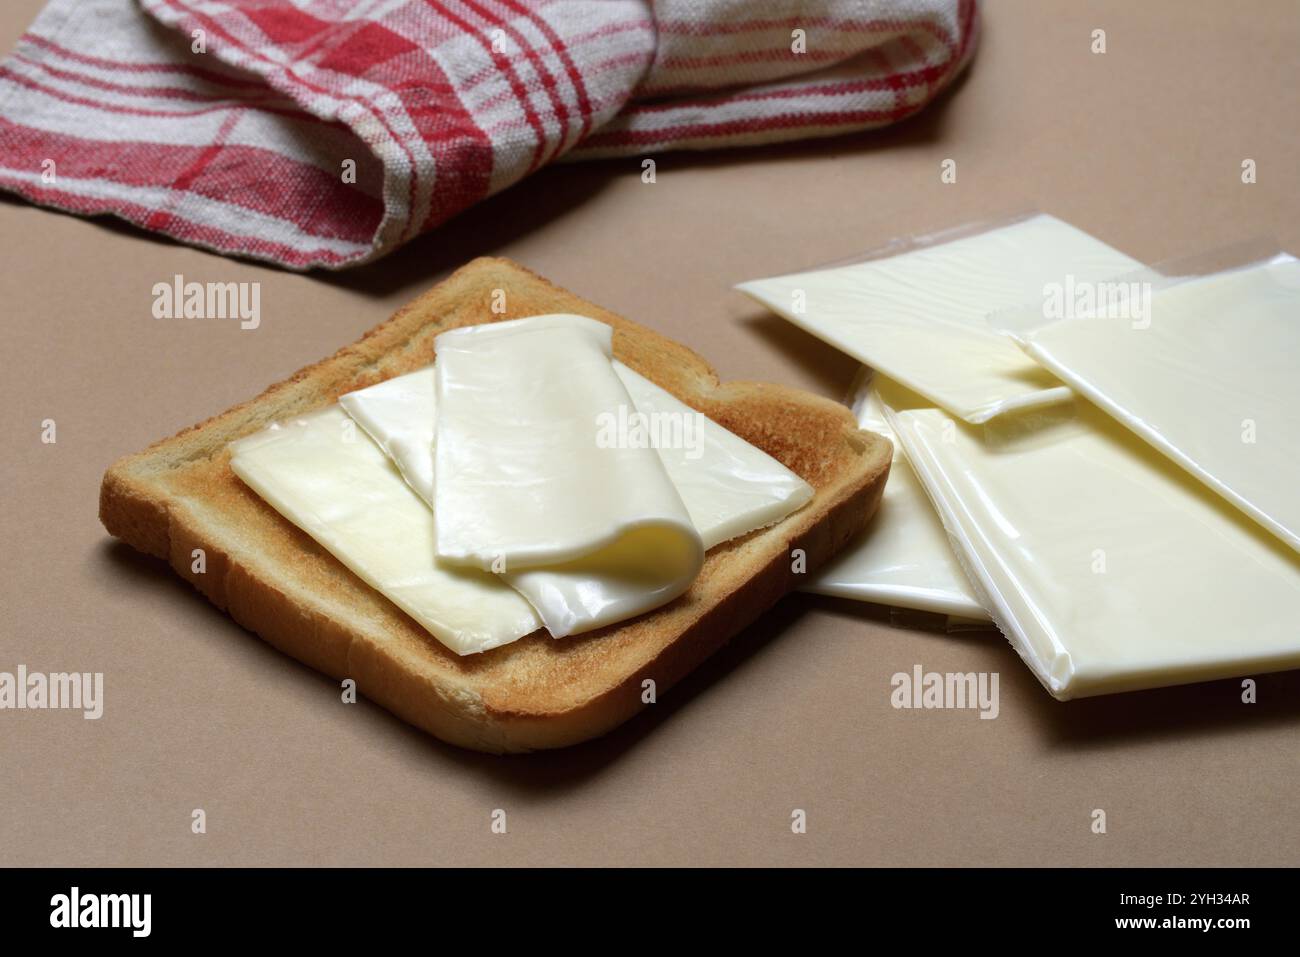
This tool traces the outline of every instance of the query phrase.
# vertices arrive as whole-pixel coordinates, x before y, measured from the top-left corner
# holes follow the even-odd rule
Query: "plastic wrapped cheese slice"
[[[1300,355],[1300,260],[1282,255],[1272,261],[1217,274],[1178,281],[1154,280],[1144,315],[1095,315],[1044,322],[1041,313],[1017,333],[1026,353],[1291,546],[1300,550],[1300,378],[1295,367]]]
[[[484,651],[513,641],[542,627],[537,614],[520,594],[493,575],[477,569],[447,566],[435,560],[433,515],[371,439],[336,405],[325,410],[233,442],[231,465],[235,473],[278,512],[317,541],[361,579],[389,599],[453,651],[461,655]]]
[[[914,407],[887,392],[882,396],[891,422],[996,623],[1042,683],[1057,698],[1064,699],[1300,667],[1300,635],[1293,626],[1294,609],[1300,606],[1300,557],[1088,402],[1001,419],[983,428],[961,424],[939,409]]]
[[[672,416],[688,441],[656,444],[656,449],[706,548],[774,523],[804,505],[814,495],[811,487],[779,462],[733,434],[616,360],[612,365],[641,416]],[[412,487],[431,507],[434,503],[433,444],[436,412],[432,366],[341,397],[341,404],[390,456]],[[578,619],[587,607],[600,611],[611,601],[606,593],[621,586],[596,569],[543,570],[526,573],[530,591],[552,620],[570,620],[570,630],[586,630]],[[507,573],[506,580],[518,583],[519,577]],[[583,604],[570,596],[583,594]]]
[[[941,523],[884,416],[872,379],[884,377],[862,376],[853,408],[861,427],[889,437],[894,446],[894,462],[877,511],[864,533],[829,562],[802,591],[952,616],[968,621],[988,621],[988,617],[960,565]]]
[[[988,314],[1026,302],[1042,302],[1047,287],[1070,280],[1099,280],[1140,268],[1140,264],[1073,226],[1051,216],[1041,214],[904,253],[845,266],[742,283],[737,288],[790,321],[969,422],[980,423],[1010,411],[1068,400],[1070,391],[986,323]]]
[[[499,573],[531,601],[554,637],[600,627],[661,606],[687,590],[705,559],[703,543],[658,454],[619,423],[629,423],[634,403],[611,365],[611,327],[582,316],[552,315],[455,329],[437,337],[435,378],[434,511],[438,557]]]

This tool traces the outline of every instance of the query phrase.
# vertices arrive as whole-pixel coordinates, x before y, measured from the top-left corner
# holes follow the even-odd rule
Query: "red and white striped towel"
[[[43,204],[86,215],[111,214],[188,243],[297,268],[339,268],[374,260],[551,161],[725,147],[827,135],[888,124],[921,109],[969,59],[976,27],[975,0],[505,0],[52,0],[0,68],[0,186]]]

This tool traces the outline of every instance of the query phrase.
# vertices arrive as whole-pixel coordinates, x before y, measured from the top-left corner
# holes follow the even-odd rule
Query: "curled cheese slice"
[[[453,330],[438,337],[435,382],[434,506],[437,554],[439,559],[498,573],[526,596],[555,638],[600,627],[656,608],[683,593],[698,574],[704,559],[704,545],[657,452],[606,426],[626,420],[634,404],[612,366],[611,328],[581,316],[551,315]]]

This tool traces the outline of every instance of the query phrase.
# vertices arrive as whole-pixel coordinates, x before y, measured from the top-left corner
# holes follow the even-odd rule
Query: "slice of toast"
[[[360,692],[409,722],[450,743],[491,753],[567,746],[604,733],[641,710],[644,679],[665,691],[811,573],[864,526],[878,504],[892,454],[887,439],[859,430],[848,409],[823,398],[781,386],[743,382],[720,383],[707,362],[680,344],[591,304],[507,260],[482,258],[468,264],[352,345],[231,410],[118,461],[104,474],[99,515],[108,531],[139,550],[161,558],[236,621],[289,655],[337,679],[353,678]],[[797,472],[816,489],[815,498],[782,522],[711,549],[698,579],[684,596],[659,610],[599,631],[558,640],[543,631],[484,654],[457,657],[246,487],[230,470],[228,444],[237,438],[330,404],[345,393],[432,363],[434,337],[450,328],[545,313],[579,313],[612,325],[617,358]],[[205,551],[205,572],[194,573],[193,549]]]

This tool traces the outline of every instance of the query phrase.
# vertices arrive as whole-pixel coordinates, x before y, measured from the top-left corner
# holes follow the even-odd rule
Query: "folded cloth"
[[[643,155],[673,149],[708,149],[829,135],[888,124],[920,110],[970,58],[976,26],[975,0],[517,0],[51,0],[0,70],[0,186],[34,201],[83,215],[112,214],[184,242],[295,268],[341,268],[373,260],[556,159]]]

